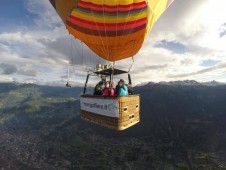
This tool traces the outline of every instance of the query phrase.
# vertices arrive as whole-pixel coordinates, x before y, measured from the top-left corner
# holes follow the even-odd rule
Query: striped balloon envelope
[[[79,39],[87,45],[91,50],[104,59],[115,62],[115,61],[134,56],[140,49],[145,39],[157,20],[173,1],[174,0],[49,0],[63,21],[70,34],[72,34],[75,38]]]

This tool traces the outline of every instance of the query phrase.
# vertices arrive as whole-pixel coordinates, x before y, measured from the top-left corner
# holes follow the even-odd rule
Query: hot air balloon
[[[107,67],[98,67],[93,73],[99,76],[110,77],[110,81],[112,81],[114,75],[123,74],[128,74],[129,83],[131,84],[131,80],[129,72],[114,68],[114,63],[119,60],[132,57],[138,53],[145,39],[160,16],[169,6],[174,0],[49,0],[64,23],[69,33],[86,44],[88,48],[89,48],[100,57],[110,62],[113,62],[113,66],[109,68]],[[131,95],[123,97],[107,97],[87,95],[85,94],[86,88],[90,73],[88,73],[83,94],[80,99],[81,109],[81,117],[85,119],[104,126],[119,130],[125,129],[139,122],[140,99],[138,95]]]

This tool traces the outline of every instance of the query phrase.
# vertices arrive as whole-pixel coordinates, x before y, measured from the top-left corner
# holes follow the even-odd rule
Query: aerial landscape
[[[0,142],[0,170],[124,170],[226,170],[226,56],[226,14],[226,2],[219,0],[182,1],[178,0],[45,0],[11,0],[2,2],[0,9]]]
[[[141,119],[140,123],[124,131],[116,131],[86,122],[80,118],[80,114],[78,97],[82,89],[76,88],[68,89],[64,88],[41,86],[30,84],[25,84],[3,83],[0,87],[1,96],[0,123],[1,132],[0,145],[0,167],[3,169],[168,169],[195,169],[199,170],[214,169],[226,169],[226,137],[225,133],[226,117],[226,107],[225,103],[226,97],[226,85],[212,83],[203,85],[194,81],[186,81],[184,82],[174,82],[170,84],[155,84],[151,83],[135,88],[135,92],[140,93],[141,99]]]

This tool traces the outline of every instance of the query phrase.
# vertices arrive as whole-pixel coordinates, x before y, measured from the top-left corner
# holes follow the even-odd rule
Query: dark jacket
[[[118,95],[120,87],[119,85],[116,85],[115,90],[115,95]]]
[[[126,84],[126,87],[127,85],[129,95],[133,95],[134,94],[132,86],[130,84]]]
[[[95,87],[93,95],[102,95],[103,93],[102,85],[101,84],[97,84]]]

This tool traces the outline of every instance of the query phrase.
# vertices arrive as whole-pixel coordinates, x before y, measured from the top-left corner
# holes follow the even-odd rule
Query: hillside
[[[79,88],[66,88],[30,85],[21,85],[10,83],[0,83],[0,90],[0,168],[7,169],[118,169],[144,169],[189,170],[193,169],[202,170],[226,169],[226,136],[225,132],[226,126],[226,85],[220,85],[213,86],[199,85],[153,84],[152,83],[142,86],[136,87],[134,90],[141,95],[141,122],[137,125],[125,131],[119,132],[97,126],[81,120],[79,114],[79,95],[83,89]]]

